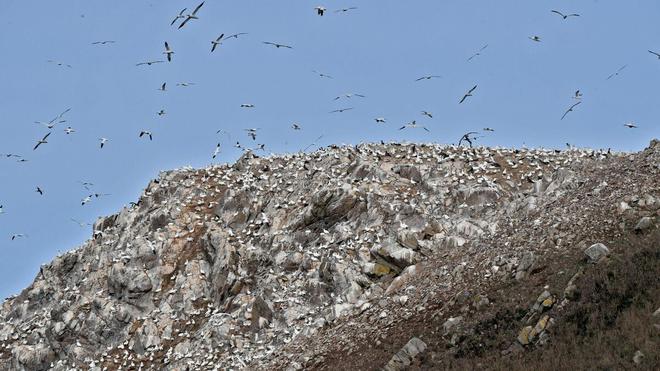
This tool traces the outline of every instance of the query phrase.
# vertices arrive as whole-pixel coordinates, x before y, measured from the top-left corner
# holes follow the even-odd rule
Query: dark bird
[[[579,102],[578,102],[574,104],[566,110],[564,114],[562,115],[561,120],[563,120],[569,112],[572,112],[575,107],[582,103],[580,100]]]
[[[473,145],[472,140],[474,140],[477,138],[473,135],[476,134],[478,134],[478,132],[468,132],[461,137],[458,143],[458,146],[461,146],[462,142],[465,141],[469,144],[470,148]]]
[[[654,55],[660,59],[660,53],[654,52],[655,51],[648,50],[648,52]]]
[[[65,67],[71,68],[73,67],[69,64],[65,64],[65,63],[52,60],[48,60],[47,62],[52,63],[58,66],[62,67],[66,66]]]
[[[485,128],[481,129],[484,131],[490,132],[494,132],[495,130],[489,127],[487,127]]]
[[[377,123],[386,123],[386,119],[382,117],[378,117],[374,119],[376,122]]]
[[[326,78],[333,79],[333,77],[329,75],[319,72],[315,70],[311,71],[313,72],[318,75],[318,76],[322,78]]]
[[[291,127],[294,130],[301,130],[301,126],[297,123],[294,122]]]
[[[342,113],[346,111],[354,109],[352,108],[354,107],[350,107],[348,108],[344,108],[331,111],[328,113]]]
[[[211,53],[212,51],[213,53],[217,46],[222,44],[221,41],[224,35],[224,33],[223,33],[213,41],[211,41],[212,46]]]
[[[462,98],[459,103],[460,104],[464,102],[467,98],[473,96],[473,94],[472,94],[477,87],[477,85],[476,85],[470,89]]]
[[[421,111],[421,114],[430,118],[433,118],[432,113],[431,113],[427,111]]]
[[[97,41],[92,43],[92,45],[102,45],[115,43],[115,41],[111,40],[108,40],[104,41]]]
[[[582,99],[583,94],[582,94],[580,90],[576,90],[574,94],[573,98],[578,100]]]
[[[162,63],[165,61],[161,60],[155,60],[153,61],[148,61],[137,63],[136,66],[147,65],[152,66],[150,65],[158,63]]]
[[[164,42],[165,50],[162,54],[166,54],[168,62],[171,62],[172,58],[172,56],[174,53],[174,52],[169,46],[167,41]]]
[[[185,87],[191,86],[196,84],[195,83],[189,82],[181,82],[183,83],[179,83],[175,84],[178,86]]]
[[[162,91],[166,91],[166,84],[168,83],[164,82],[158,90]]]
[[[427,76],[423,76],[416,79],[415,81],[428,80],[435,78],[440,78],[443,76],[437,75],[425,75]]]
[[[172,21],[170,25],[171,26],[175,24],[177,20],[187,17],[183,14],[187,9],[188,8],[183,8],[179,13]]]
[[[402,130],[406,128],[421,128],[428,132],[430,132],[430,130],[424,126],[417,124],[415,120],[411,121],[413,122],[407,123],[403,126],[398,129],[401,130]]]
[[[322,17],[327,9],[325,7],[321,6],[316,6],[314,9],[316,10],[318,15]]]
[[[51,133],[52,132],[48,132],[41,140],[40,139],[34,147],[33,150],[35,150],[42,144],[44,144],[48,143],[47,140],[46,140]]]
[[[199,19],[196,14],[199,10],[204,4],[204,2],[202,2],[193,10],[192,14],[187,15],[183,16],[185,17],[185,20],[179,25],[178,29],[180,29],[189,21],[193,19]]]
[[[528,38],[531,40],[537,42],[541,42],[541,38],[540,37],[535,35],[536,36],[532,36]]]
[[[573,13],[574,14],[564,14],[556,10],[551,10],[551,12],[560,15],[563,19],[567,19],[569,17],[578,17],[581,15],[577,14]]]
[[[282,44],[271,42],[264,41],[263,44],[270,45],[274,46],[279,49],[280,48],[285,48],[292,49],[292,47],[284,44]]]
[[[260,130],[257,128],[251,128],[249,129],[245,129],[246,132],[247,130],[247,135],[253,139],[254,140],[256,140],[257,130]]]
[[[253,108],[256,106],[253,104],[245,103],[240,105],[241,108]]]
[[[24,234],[15,234],[11,236],[11,239],[12,241],[18,238],[24,238],[28,236]]]
[[[616,72],[610,75],[605,79],[608,80],[614,77],[619,75],[621,71],[623,71],[627,66],[628,65],[623,65],[623,66],[619,68]]]
[[[638,126],[631,122],[632,123],[625,123],[624,126],[628,128],[637,128]]]
[[[336,10],[335,9],[335,13],[345,13],[351,10],[355,10],[359,8],[356,7],[351,7],[347,8],[344,8]]]
[[[467,61],[471,61],[474,58],[481,55],[481,52],[487,48],[488,46],[488,44],[487,44],[482,47],[482,48],[467,59]]]
[[[140,139],[141,138],[144,136],[148,136],[150,140],[153,140],[152,135],[153,134],[149,131],[141,131],[139,135]]]
[[[39,187],[37,185],[35,192],[40,193],[38,194],[43,195],[43,190]]]
[[[162,109],[158,112],[157,113],[158,116],[162,116],[166,114],[165,110],[163,109]]]

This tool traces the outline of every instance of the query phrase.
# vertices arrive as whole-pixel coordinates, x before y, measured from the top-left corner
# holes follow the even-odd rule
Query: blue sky
[[[40,267],[59,252],[76,247],[91,236],[91,227],[80,228],[70,218],[92,223],[97,216],[111,214],[138,198],[145,185],[161,171],[187,165],[201,167],[213,163],[211,155],[218,141],[223,149],[216,162],[231,162],[241,154],[232,144],[238,141],[249,147],[264,143],[269,154],[299,151],[323,134],[320,145],[386,140],[455,143],[463,132],[490,127],[497,130],[479,139],[482,145],[563,147],[566,142],[579,146],[637,151],[659,134],[660,60],[646,50],[660,51],[660,1],[458,1],[250,1],[206,1],[195,19],[179,30],[168,24],[182,8],[194,9],[198,1],[118,1],[82,0],[60,1],[3,0],[0,27],[0,126],[0,153],[17,153],[29,161],[19,164],[14,158],[0,158],[0,247],[0,296],[7,296],[27,286]],[[42,147],[31,149],[49,130],[33,121],[49,121],[67,108],[71,108]],[[176,51],[172,62],[136,67],[138,62],[162,58],[164,40]],[[221,34],[249,33],[226,42],[210,54],[211,41]],[[575,100],[571,97],[578,88],[584,93],[582,103],[562,121],[560,117]],[[111,194],[81,207],[80,201],[91,192]],[[412,120],[427,126],[430,131],[397,128]],[[460,97],[476,83],[475,95],[459,106]],[[263,44],[266,40],[291,45],[293,49],[277,49]],[[260,128],[256,142],[248,138],[243,128]],[[367,96],[333,101],[334,96],[352,92]],[[154,142],[138,138],[140,130],[152,130]],[[550,9],[582,15],[564,20]],[[325,17],[315,15],[315,5],[328,7]],[[417,77],[432,74],[443,78],[414,82]],[[336,15],[333,10],[353,6],[359,9]],[[466,59],[488,43],[488,47],[470,62]],[[85,190],[78,181],[94,182],[92,191]],[[110,138],[104,149],[99,148],[98,137]],[[627,68],[610,80],[605,79],[625,64]],[[626,129],[624,122],[637,122],[639,129]],[[341,113],[327,113],[346,106],[355,109]],[[375,116],[388,119],[384,126],[374,123]],[[9,240],[15,233],[28,234],[28,238]],[[319,78],[312,70],[331,75],[333,79]],[[115,40],[114,44],[90,45],[101,40]],[[46,60],[60,61],[73,67],[60,67]],[[303,127],[299,132],[289,128],[294,121]],[[433,119],[422,117],[421,110],[431,111]],[[256,105],[253,109],[239,108],[244,102]],[[539,44],[528,39],[535,34],[542,38]],[[183,81],[196,83],[188,87],[175,86]],[[43,197],[35,192],[37,185],[45,191]],[[222,128],[232,136],[214,134]],[[167,92],[156,90],[167,81]],[[77,132],[65,135],[67,125]]]

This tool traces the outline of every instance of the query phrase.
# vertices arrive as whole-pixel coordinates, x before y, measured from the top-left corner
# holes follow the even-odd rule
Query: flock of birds
[[[35,121],[49,130],[44,136],[37,140],[32,150],[35,151],[47,144],[54,128],[67,122],[65,116],[72,108],[68,108],[48,121]],[[205,2],[200,2],[189,14],[186,7],[176,14],[170,23],[170,27],[179,23],[176,29],[181,29],[195,21],[199,21]],[[173,62],[175,54],[175,50],[169,42],[164,41],[163,58],[139,62],[135,66],[151,66],[155,64]],[[210,53],[214,52],[230,39],[236,39],[248,33],[242,32],[229,35],[223,33],[211,40]],[[572,97],[575,101],[566,110],[559,119],[564,120],[567,116],[582,104],[583,93],[578,89]],[[458,142],[459,147],[465,143],[471,147],[481,132],[469,131],[461,136]],[[471,86],[457,101],[459,105],[466,103],[476,94],[478,85]],[[430,128],[418,123],[416,119],[401,125],[398,130],[411,129],[422,129],[430,133]],[[348,100],[355,98],[367,98],[364,94],[350,92],[335,97],[333,101]],[[109,194],[91,192],[81,200],[81,205],[85,205],[95,199]],[[270,41],[263,41],[262,44],[279,49],[294,49],[291,45]],[[556,10],[550,11],[565,20],[575,17],[581,17],[576,13],[566,13]],[[253,148],[248,148],[237,141],[235,147],[244,150],[260,150],[265,151],[265,144],[258,144]],[[153,141],[154,136],[150,130],[141,130],[137,137]],[[258,134],[259,128],[244,129],[248,137],[256,141]],[[423,75],[413,81],[418,82],[441,78],[442,75]],[[12,153],[2,154],[4,158],[13,158],[20,162],[28,161],[21,155]],[[324,16],[329,10],[322,6],[315,6],[314,10],[318,16]],[[489,45],[487,43],[466,60],[471,61],[487,49]],[[218,142],[211,155],[213,160],[222,152],[222,145]],[[333,13],[347,13],[357,10],[357,7],[335,9]],[[103,149],[111,139],[104,137],[98,138],[99,148]],[[92,45],[106,45],[115,44],[114,40],[93,41]],[[615,72],[607,77],[607,81],[619,75],[628,65],[624,65]],[[329,113],[341,113],[355,109],[353,107],[345,107],[330,111]],[[71,65],[53,60],[46,61],[61,67],[73,68]],[[333,76],[314,70],[313,72],[321,78],[333,79]],[[71,135],[77,131],[72,127],[68,125],[64,130],[65,135]],[[429,119],[433,119],[433,113],[422,109],[421,114]],[[373,120],[378,124],[386,124],[386,117],[377,117]],[[11,235],[11,240],[27,237],[26,234],[18,233]],[[634,122],[628,122],[623,125],[630,130],[638,127]],[[537,43],[542,42],[541,37],[536,34],[528,38]],[[302,129],[301,124],[293,123],[290,128],[297,131]],[[251,103],[244,103],[239,107],[248,109],[256,107]],[[92,182],[81,182],[86,189],[91,191]],[[72,218],[71,221],[82,227],[89,225]],[[45,191],[37,185],[35,192],[43,196]],[[183,87],[194,85],[194,83],[184,82],[176,84]],[[648,52],[660,59],[660,53],[648,49]],[[158,90],[166,91],[168,83],[162,83]],[[483,133],[496,131],[492,128],[487,127],[482,129]],[[216,134],[225,134],[229,136],[229,132],[218,130]],[[162,116],[166,114],[166,110],[160,110],[157,115]],[[3,205],[0,205],[0,215],[4,213]]]

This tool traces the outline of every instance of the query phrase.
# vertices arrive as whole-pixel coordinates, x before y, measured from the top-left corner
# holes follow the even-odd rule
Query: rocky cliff
[[[164,172],[150,183],[136,204],[95,222],[92,239],[43,266],[31,286],[3,303],[0,312],[0,370],[90,369],[94,370],[315,369],[385,369],[466,367],[497,367],[488,359],[521,359],[556,344],[585,292],[583,286],[598,272],[624,266],[625,238],[633,238],[647,248],[648,273],[658,261],[657,223],[660,212],[660,143],[653,141],[647,150],[633,154],[573,149],[564,151],[535,149],[473,148],[419,144],[363,144],[352,147],[331,146],[314,152],[261,158],[248,152],[234,164]],[[658,366],[658,314],[652,314],[660,305],[657,274],[646,278],[644,310],[652,333],[619,356],[628,363],[649,367]]]

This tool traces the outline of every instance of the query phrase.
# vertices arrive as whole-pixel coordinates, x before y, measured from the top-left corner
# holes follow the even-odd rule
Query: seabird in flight
[[[346,111],[354,109],[353,107],[351,107],[347,108],[338,109],[328,112],[331,113],[342,113]]]
[[[35,192],[38,193],[43,196],[43,190],[38,186],[37,185]]]
[[[354,96],[358,97],[365,98],[365,96],[360,94],[352,93],[347,93],[342,95],[341,95],[334,98],[333,100],[338,100],[341,98],[349,98],[349,99],[353,97]]]
[[[92,45],[102,45],[115,43],[115,41],[111,40],[108,40],[104,41],[97,41],[92,43]]]
[[[660,59],[660,53],[654,52],[655,51],[648,50],[648,52],[654,55]]]
[[[406,124],[400,128],[398,129],[401,130],[402,130],[406,128],[423,128],[425,131],[430,132],[430,130],[424,126],[420,125],[416,123],[416,119],[411,122]]]
[[[218,154],[219,154],[221,150],[220,143],[217,143],[216,147],[212,155],[212,158],[215,159]]]
[[[100,144],[100,148],[103,148],[106,142],[107,144],[108,140],[108,139],[103,137],[101,138],[99,138]]]
[[[212,47],[211,52],[215,52],[214,51],[218,45],[221,45],[222,43],[221,41],[224,35],[224,33],[215,39],[216,40],[211,41]]]
[[[443,76],[437,75],[425,75],[427,76],[423,76],[416,79],[415,81],[428,80],[435,78],[440,78]]]
[[[321,16],[323,16],[325,11],[326,11],[326,8],[322,6],[316,6],[314,9],[316,10],[318,15]]]
[[[425,111],[421,111],[421,114],[430,118],[433,118],[432,113],[429,112],[424,110]]]
[[[174,54],[174,52],[169,46],[167,41],[164,42],[165,50],[162,54],[166,54],[168,62],[171,62],[172,58],[172,54]]]
[[[608,80],[614,77],[619,75],[621,71],[623,71],[627,66],[628,65],[623,65],[623,66],[619,68],[616,72],[610,75],[605,79]]]
[[[188,8],[183,8],[179,13],[172,21],[170,25],[171,26],[175,24],[177,20],[187,17],[183,14],[187,9]]]
[[[139,137],[142,138],[144,136],[148,136],[150,140],[153,140],[152,135],[153,134],[149,131],[146,131],[144,130],[140,132]]]
[[[529,39],[535,42],[541,42],[541,38],[540,37],[535,35],[536,36],[534,36],[529,37]]]
[[[24,234],[13,234],[11,237],[11,239],[12,241],[18,238],[24,238],[28,236]]]
[[[254,140],[256,140],[257,130],[259,130],[259,128],[248,128],[250,129],[245,129],[243,130],[247,131],[247,135],[253,139]]]
[[[241,108],[253,108],[256,106],[253,104],[245,103],[240,105]]]
[[[568,108],[562,116],[561,119],[562,121],[570,111],[571,113],[575,107],[582,103],[583,102],[579,101]]]
[[[265,41],[264,40],[263,44],[270,45],[274,46],[279,49],[280,48],[285,48],[292,49],[292,47],[288,45],[271,42]]]
[[[34,150],[36,150],[41,144],[45,144],[48,143],[47,140],[46,140],[51,133],[52,132],[48,132],[41,140],[39,140],[33,149]]]
[[[74,133],[76,131],[71,127],[70,126],[65,129],[64,130],[65,134],[69,135],[70,134]]]
[[[374,119],[376,122],[377,123],[386,123],[386,119],[382,117],[378,117]]]
[[[348,8],[344,8],[336,10],[335,9],[335,13],[345,13],[351,10],[359,9],[356,7],[350,7]]]
[[[311,71],[313,72],[318,75],[318,76],[322,78],[326,78],[333,79],[333,77],[329,75],[319,72],[315,70]]]
[[[136,66],[147,65],[151,66],[150,65],[158,63],[162,63],[165,61],[161,60],[156,60],[152,61],[149,61],[137,63]]]
[[[556,10],[551,10],[551,12],[560,15],[564,20],[567,19],[569,17],[578,17],[581,15],[577,14],[573,13],[574,14],[564,14]]]
[[[463,96],[459,103],[459,104],[463,103],[466,99],[468,97],[474,96],[472,94],[477,87],[477,85],[475,85]]]
[[[164,82],[158,90],[161,91],[166,91],[166,84],[168,83]]]
[[[625,123],[624,126],[628,128],[638,128],[638,126],[631,122],[632,123]]]
[[[293,130],[301,130],[301,126],[297,123],[294,122],[291,127],[292,127]]]
[[[480,53],[488,47],[488,44],[486,44],[474,54],[467,59],[467,61],[471,61],[474,58],[481,55]]]
[[[193,10],[192,14],[187,15],[183,16],[185,17],[185,20],[179,25],[178,29],[181,29],[186,23],[192,19],[200,19],[195,15],[204,4],[204,2],[202,2]]]

